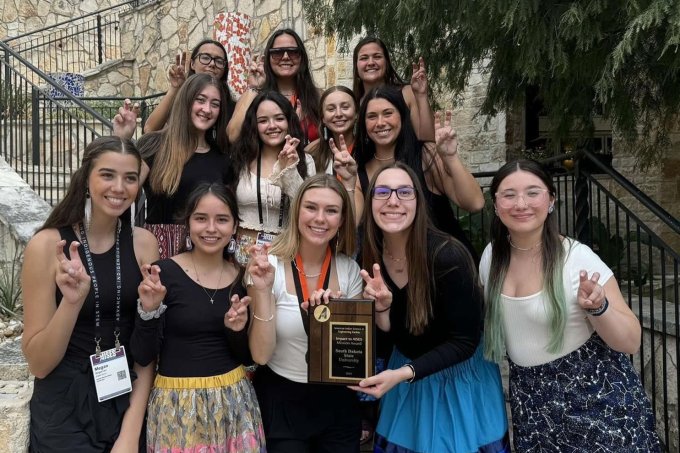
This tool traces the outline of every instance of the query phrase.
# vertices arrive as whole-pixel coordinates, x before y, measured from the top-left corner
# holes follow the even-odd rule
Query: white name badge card
[[[132,390],[130,375],[124,347],[114,348],[101,352],[98,357],[96,354],[90,355],[91,364],[99,403],[129,392]]]
[[[276,237],[277,236],[271,233],[258,232],[256,242],[257,245],[271,245],[271,244]]]

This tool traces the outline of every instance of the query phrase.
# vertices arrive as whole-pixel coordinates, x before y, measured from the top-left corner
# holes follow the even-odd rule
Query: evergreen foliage
[[[611,119],[615,129],[622,134],[637,156],[639,165],[644,169],[658,162],[669,146],[669,133],[678,126],[677,114],[680,108],[680,0],[372,0],[302,0],[309,22],[329,34],[335,34],[341,44],[346,45],[353,36],[377,35],[389,45],[402,69],[421,54],[425,59],[431,79],[438,73],[444,87],[460,94],[472,69],[482,66],[489,76],[488,92],[480,113],[488,116],[522,104],[528,86],[539,86],[540,98],[555,129],[554,138],[564,137],[568,130],[581,129],[586,135],[592,132],[593,115],[597,112]]]

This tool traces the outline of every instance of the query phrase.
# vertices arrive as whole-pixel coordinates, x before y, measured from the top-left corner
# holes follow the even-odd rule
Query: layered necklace
[[[208,298],[210,303],[213,304],[215,295],[219,291],[220,287],[221,279],[223,274],[224,268],[224,262],[222,262],[221,269],[216,287],[211,296],[206,288],[202,285],[193,256],[193,253],[190,253],[192,262],[196,276],[196,281],[201,287]]]

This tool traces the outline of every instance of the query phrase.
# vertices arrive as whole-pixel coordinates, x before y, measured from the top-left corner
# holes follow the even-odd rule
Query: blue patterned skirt
[[[379,421],[376,430],[375,453],[469,453],[473,452],[494,453],[510,453],[505,406],[500,373],[497,365],[483,359],[483,348],[481,344],[470,359],[412,383],[400,383],[383,396]],[[388,364],[389,369],[399,368],[410,361],[395,348]]]
[[[628,356],[610,349],[598,335],[594,334],[585,344],[572,353],[546,364],[530,367],[522,367],[510,361],[510,391],[514,447],[519,452],[618,452],[623,453],[660,451],[659,440],[654,428],[654,418],[649,401]]]

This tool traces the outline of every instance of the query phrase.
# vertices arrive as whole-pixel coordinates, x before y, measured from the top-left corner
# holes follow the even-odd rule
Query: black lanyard
[[[99,287],[90,250],[83,223],[79,223],[80,240],[82,244],[85,257],[91,279],[95,303],[95,338],[94,338],[96,345],[95,352],[98,356],[101,352],[100,341],[101,343],[101,313]],[[116,292],[115,319],[114,329],[115,343],[116,350],[120,348],[120,344],[119,337],[120,333],[121,303],[121,295],[122,283],[120,259],[120,238],[121,224],[119,219],[116,229],[115,242],[115,258]]]
[[[302,308],[302,303],[305,302],[304,290],[303,290],[300,276],[300,272],[296,265],[295,260],[291,261],[291,267],[296,293],[298,300],[304,328],[307,335],[309,335],[309,313]],[[328,289],[331,271],[329,266],[324,277],[321,288]],[[308,310],[312,308],[309,306]],[[305,281],[306,283],[306,276]]]
[[[260,228],[263,229],[264,225],[261,195],[261,152],[258,152],[256,183],[257,199]],[[281,188],[281,195],[279,213],[279,220],[278,227],[282,228],[283,224],[283,220],[285,207],[287,201],[287,197],[283,191],[283,188]]]

